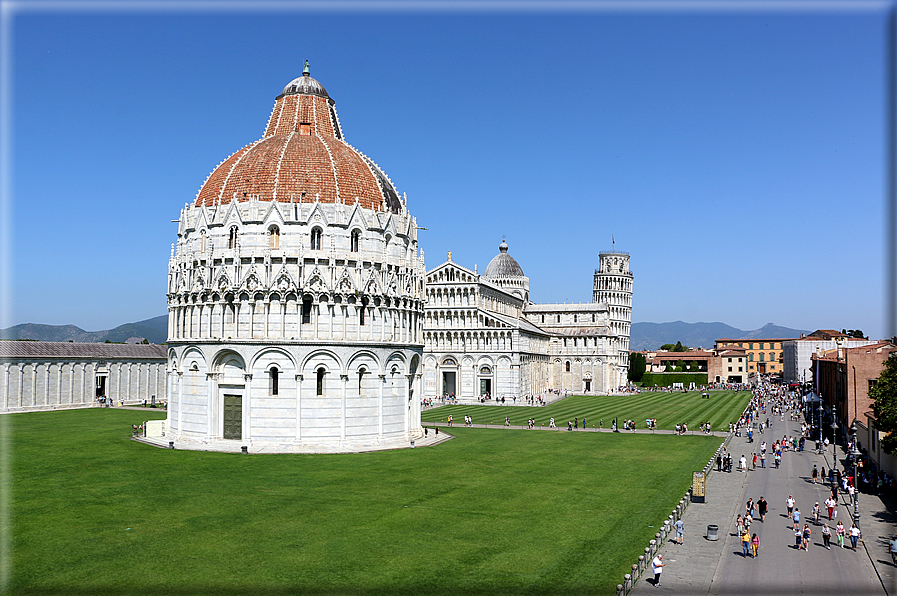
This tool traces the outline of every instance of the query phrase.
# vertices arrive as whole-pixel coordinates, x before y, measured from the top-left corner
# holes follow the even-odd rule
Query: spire
[[[308,60],[305,60],[303,72],[303,76],[310,76],[309,64]]]

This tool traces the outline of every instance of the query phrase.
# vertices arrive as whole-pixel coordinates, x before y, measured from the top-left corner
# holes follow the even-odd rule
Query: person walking
[[[748,557],[751,543],[751,538],[746,528],[741,535],[741,540],[743,552],[743,557],[746,558]]]
[[[751,539],[751,545],[752,557],[755,558],[758,556],[758,552],[760,543],[758,535],[754,533]]]
[[[794,512],[792,516],[793,524],[793,529],[797,530],[798,528],[799,530],[800,517],[800,513],[799,508],[795,508]]]
[[[830,546],[831,532],[829,527],[826,523],[823,527],[821,531],[823,540],[824,547],[830,551]]]
[[[660,581],[663,568],[666,565],[663,561],[663,556],[659,553],[652,561],[652,571],[655,575],[654,582],[654,587],[660,587],[661,585]]]
[[[746,472],[747,470],[747,461],[744,455],[742,455],[739,463],[740,467],[739,468],[741,472]]]
[[[816,465],[814,465],[811,474],[813,481],[814,485],[815,484],[817,483],[818,473],[818,469]]]
[[[856,551],[857,545],[858,540],[861,538],[861,534],[860,530],[854,522],[849,530],[849,535],[853,550]]]
[[[836,527],[836,535],[839,546],[843,549],[844,547],[844,538],[846,533],[846,529],[843,522],[839,521]]]
[[[757,507],[761,522],[765,522],[765,516],[768,510],[768,504],[766,500],[761,496],[757,503]]]
[[[828,513],[828,518],[830,522],[833,517],[833,511],[836,505],[836,503],[830,495],[829,497],[824,503],[827,509]]]
[[[814,522],[815,525],[819,525],[820,507],[818,502],[816,502],[813,508],[813,512]]]
[[[802,536],[802,540],[801,545],[804,550],[808,552],[809,541],[811,533],[811,530],[808,524],[805,524],[803,529]]]
[[[787,513],[789,518],[792,517],[793,511],[795,505],[795,501],[792,495],[789,495],[789,496],[786,500]]]
[[[681,545],[683,544],[684,524],[681,518],[674,523],[676,534],[676,539],[678,544]]]

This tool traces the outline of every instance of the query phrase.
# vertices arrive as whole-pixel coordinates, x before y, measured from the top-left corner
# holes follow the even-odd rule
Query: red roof
[[[398,194],[391,182],[376,164],[344,141],[333,103],[318,82],[305,75],[291,83],[275,101],[263,138],[239,150],[223,161],[209,176],[197,194],[196,205],[229,204],[232,200],[247,201],[252,197],[265,201],[343,203],[351,205],[357,200],[363,208],[380,210],[384,207],[396,213],[401,208]],[[309,84],[295,84],[305,79]]]

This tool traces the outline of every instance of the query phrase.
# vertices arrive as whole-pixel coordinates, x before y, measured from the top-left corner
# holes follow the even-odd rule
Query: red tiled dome
[[[209,176],[198,193],[195,205],[227,204],[234,198],[242,202],[253,196],[260,200],[319,202],[354,204],[356,199],[365,208],[398,212],[401,206],[397,191],[389,179],[375,163],[344,142],[334,104],[321,84],[309,76],[307,66],[303,75],[288,84],[277,98],[263,138],[241,149],[222,162]]]

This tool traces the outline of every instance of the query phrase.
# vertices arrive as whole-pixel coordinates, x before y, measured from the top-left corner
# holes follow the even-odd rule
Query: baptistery
[[[421,432],[419,398],[425,268],[423,251],[417,245],[417,220],[408,213],[407,201],[378,164],[346,142],[332,97],[310,74],[307,61],[302,75],[287,84],[275,100],[262,137],[230,155],[211,172],[192,201],[179,213],[177,241],[172,247],[168,271],[169,349],[169,406],[167,432],[177,448],[245,447],[253,451],[339,452],[406,446]]]

